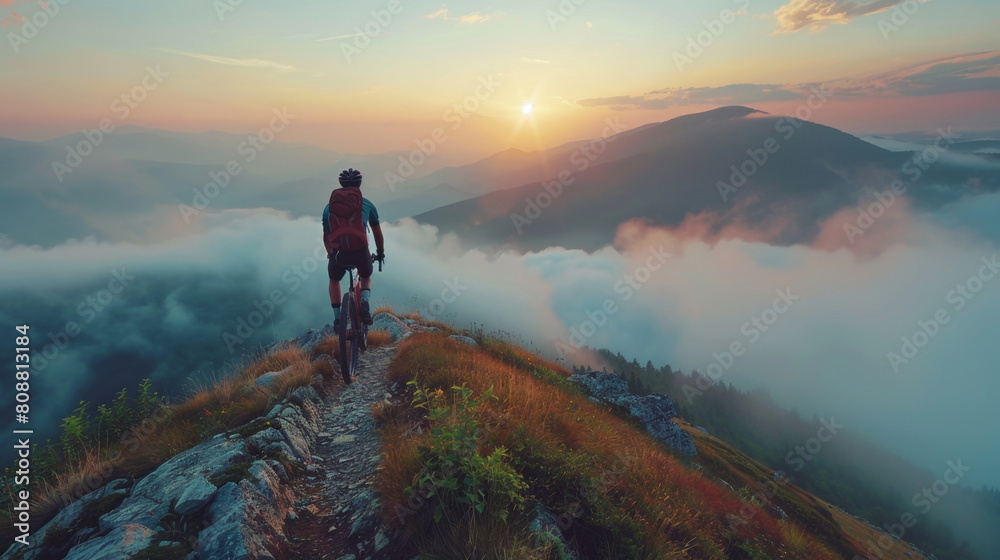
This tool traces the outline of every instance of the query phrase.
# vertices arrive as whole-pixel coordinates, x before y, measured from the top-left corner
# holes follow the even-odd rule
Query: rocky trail
[[[380,505],[374,489],[375,477],[381,457],[379,441],[371,411],[372,404],[392,398],[384,373],[397,349],[390,347],[371,349],[360,357],[358,381],[341,390],[334,390],[324,399],[317,442],[312,450],[313,462],[306,468],[306,473],[295,480],[295,518],[286,529],[290,548],[287,559],[318,560],[358,560],[389,557],[389,540],[381,524]],[[337,379],[328,383],[341,383]]]

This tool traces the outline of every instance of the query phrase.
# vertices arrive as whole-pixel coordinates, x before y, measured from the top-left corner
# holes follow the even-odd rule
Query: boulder
[[[155,536],[155,531],[142,525],[132,524],[126,524],[116,528],[103,537],[95,538],[82,543],[72,548],[64,560],[128,560],[134,558],[153,543]]]
[[[561,531],[555,514],[540,504],[536,504],[533,514],[533,518],[529,524],[528,528],[535,545],[541,548],[548,547],[559,552],[548,556],[569,560],[578,560],[578,556]]]
[[[336,336],[336,332],[331,324],[327,324],[322,329],[310,329],[292,341],[293,343],[307,352],[312,352],[321,341],[329,337]]]
[[[182,493],[178,499],[173,509],[177,513],[181,515],[190,515],[199,511],[212,500],[217,490],[216,486],[203,477],[196,477]]]
[[[594,399],[614,406],[628,413],[637,419],[653,437],[686,456],[694,456],[697,452],[691,436],[671,420],[676,416],[676,409],[672,401],[666,395],[656,394],[639,397],[629,392],[627,382],[616,374],[591,371],[570,376],[568,380],[579,385]]]
[[[290,371],[293,368],[290,366],[281,371],[265,373],[256,379],[255,383],[258,387],[265,388],[270,388],[278,378]]]
[[[383,312],[376,314],[373,318],[373,323],[370,327],[371,331],[381,330],[388,331],[393,342],[397,341],[410,331],[409,327],[401,320],[397,317],[391,314]]]
[[[13,545],[0,558],[4,560],[39,560],[62,557],[72,545],[90,536],[97,529],[91,526],[97,518],[118,506],[127,494],[128,488],[128,481],[124,479],[116,479],[61,509],[57,515],[31,536],[28,547],[17,544]],[[66,533],[70,533],[71,539],[64,538]]]
[[[230,482],[219,489],[214,500],[207,510],[207,517],[210,525],[199,533],[197,554],[200,560],[245,560],[274,559],[274,554],[284,540],[284,520],[289,509],[294,502],[294,496],[289,488],[281,483],[279,475],[265,462],[257,461],[250,467],[250,473],[256,481],[243,480],[238,483]]]
[[[475,347],[479,347],[478,342],[470,337],[458,335],[452,335],[450,338],[471,346]]]
[[[248,462],[247,448],[242,439],[232,439],[217,437],[176,455],[167,461],[136,484],[131,495],[116,509],[100,517],[100,528],[103,533],[125,524],[139,524],[154,530],[169,509],[189,487],[193,480],[201,477],[210,479],[224,475],[232,465]]]

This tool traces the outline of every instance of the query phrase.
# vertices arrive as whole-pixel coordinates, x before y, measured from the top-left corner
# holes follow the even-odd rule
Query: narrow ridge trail
[[[360,560],[390,558],[389,538],[382,528],[381,507],[375,492],[375,478],[381,457],[379,440],[371,409],[372,404],[392,398],[386,378],[386,370],[396,351],[396,346],[370,349],[360,357],[356,382],[338,390],[335,384],[343,384],[339,378],[327,382],[335,387],[324,400],[318,440],[312,451],[312,462],[294,482],[297,518],[288,524],[287,533],[290,545],[286,558],[290,560]]]

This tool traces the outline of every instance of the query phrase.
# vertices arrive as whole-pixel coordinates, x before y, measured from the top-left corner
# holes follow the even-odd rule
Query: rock
[[[389,544],[389,540],[384,531],[380,529],[377,533],[374,540],[374,549],[376,553],[379,552]]]
[[[155,531],[145,526],[134,524],[128,524],[117,527],[105,536],[87,541],[72,548],[64,560],[91,560],[95,559],[108,560],[128,560],[134,557],[141,551],[151,546],[155,536]]]
[[[780,520],[785,520],[789,517],[784,510],[776,505],[771,505],[767,506],[767,511],[774,517]]]
[[[13,546],[0,557],[4,560],[19,558],[26,560],[39,560],[62,557],[72,545],[93,536],[97,531],[96,527],[88,527],[89,523],[94,525],[97,518],[118,506],[127,494],[128,481],[124,479],[116,479],[61,509],[58,514],[45,525],[32,534],[28,547],[24,548],[20,545]],[[71,534],[72,539],[52,539],[52,535]]]
[[[199,560],[274,560],[273,553],[284,538],[283,523],[286,512],[291,503],[273,503],[257,489],[262,484],[270,487],[270,482],[262,482],[255,485],[244,479],[239,483],[229,482],[219,489],[214,500],[207,510],[207,515],[210,525],[199,533],[197,551]],[[271,493],[280,498],[280,494]]]
[[[107,533],[112,531],[116,528],[128,524],[145,526],[150,529],[156,529],[162,517],[169,512],[169,502],[157,501],[143,497],[134,496],[127,499],[116,509],[100,517],[99,524],[101,533]]]
[[[356,518],[352,525],[349,535],[349,537],[355,537],[356,535],[369,536],[378,524],[379,516],[379,501],[370,489],[366,489],[362,491],[352,500],[350,510],[355,512]]]
[[[206,442],[180,453],[167,461],[136,484],[131,495],[117,509],[102,516],[99,523],[103,533],[125,524],[140,524],[154,530],[160,520],[197,477],[209,479],[222,476],[235,464],[247,462],[247,447],[243,440],[231,440],[227,438],[214,438]]]
[[[312,352],[321,341],[329,337],[337,335],[331,324],[327,324],[321,329],[310,329],[292,341],[295,344],[307,352]]]
[[[212,500],[217,490],[215,486],[203,477],[196,477],[182,493],[178,499],[173,509],[177,513],[181,515],[190,515],[199,511]]]
[[[478,342],[470,337],[458,335],[452,335],[450,338],[474,347],[479,347]]]
[[[369,329],[373,331],[381,330],[388,331],[393,342],[397,341],[405,335],[410,330],[406,323],[402,321],[397,317],[391,314],[383,312],[378,314],[373,317],[373,323]]]
[[[540,504],[536,504],[533,518],[528,527],[535,545],[539,547],[551,547],[559,551],[554,557],[570,560],[577,560],[578,556],[562,533],[555,515],[549,510]]]
[[[623,410],[638,419],[650,434],[660,441],[686,456],[695,456],[697,452],[691,437],[672,420],[676,415],[676,409],[672,401],[666,395],[656,394],[638,397],[629,392],[627,382],[614,373],[587,372],[573,375],[567,379],[579,385],[592,397]]]
[[[265,388],[270,388],[276,381],[279,378],[288,372],[293,368],[290,366],[279,372],[271,372],[263,374],[256,379],[255,383],[258,387]]]

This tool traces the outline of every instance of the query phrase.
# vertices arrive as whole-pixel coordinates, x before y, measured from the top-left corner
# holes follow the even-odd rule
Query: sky
[[[932,129],[944,121],[963,128],[1000,128],[1000,71],[996,56],[971,56],[1000,50],[995,31],[1000,9],[993,0],[916,1],[882,0],[720,0],[704,3],[675,1],[513,0],[506,3],[385,1],[356,2],[305,0],[293,6],[271,0],[178,1],[167,3],[53,0],[47,5],[25,0],[0,0],[0,77],[0,136],[37,141],[96,127],[102,118],[114,116],[113,103],[140,86],[150,67],[166,75],[155,89],[137,92],[143,99],[128,112],[127,124],[177,130],[248,132],[266,125],[271,110],[281,107],[301,116],[288,138],[348,153],[376,153],[408,148],[442,125],[453,131],[441,150],[457,160],[479,158],[507,148],[537,149],[592,135],[595,124],[622,111],[637,125],[727,104],[743,104],[774,113],[792,113],[803,104],[812,86],[829,85],[836,94],[812,120],[860,134]]]
[[[941,127],[1000,135],[1000,4],[993,0],[719,0],[705,1],[510,0],[501,4],[399,0],[334,1],[212,0],[160,2],[0,0],[0,138],[41,141],[100,127],[100,122],[190,132],[253,133],[272,124],[275,112],[295,116],[279,138],[350,154],[376,154],[411,149],[445,129],[433,167],[469,162],[508,149],[535,150],[599,135],[611,118],[632,128],[726,105],[746,105],[775,114],[792,114],[859,135],[935,133]],[[809,414],[832,416],[934,474],[956,457],[973,464],[969,485],[1000,485],[1000,450],[990,429],[997,424],[996,318],[1000,308],[1000,277],[986,284],[974,303],[957,308],[951,291],[980,273],[983,259],[997,259],[1000,194],[981,192],[934,211],[899,204],[865,239],[864,251],[818,241],[780,247],[749,238],[715,239],[699,234],[697,216],[677,229],[621,224],[619,243],[590,252],[553,247],[538,252],[489,254],[462,246],[462,239],[408,219],[386,226],[389,273],[376,277],[375,301],[464,327],[475,324],[518,335],[528,347],[550,357],[611,298],[619,308],[585,343],[688,371],[707,371],[718,353],[742,341],[748,350],[722,378],[742,388],[765,387],[782,403]],[[68,320],[83,321],[84,331],[56,354],[39,382],[47,397],[38,414],[53,424],[82,397],[96,401],[145,377],[182,393],[226,371],[259,344],[291,337],[330,320],[325,278],[315,254],[323,192],[312,217],[266,208],[266,196],[238,208],[213,207],[181,234],[156,230],[153,242],[126,235],[64,240],[47,248],[13,243],[0,235],[0,319],[9,324],[30,316],[45,339],[57,340]],[[128,175],[94,157],[65,184],[38,173],[54,193],[81,187],[58,202],[80,208],[83,220],[106,221],[126,233],[148,223],[152,194],[188,204],[188,181],[203,186],[208,166],[146,183],[143,165]],[[306,174],[289,178],[259,161],[233,185],[251,192],[273,174],[291,182],[313,174],[316,153],[273,147],[266,153]],[[288,298],[244,345],[229,349],[223,339],[275,288]],[[950,318],[916,359],[896,370],[886,358],[942,308]],[[767,311],[783,289],[800,298],[765,336],[751,342],[741,326]],[[663,246],[673,257],[627,300],[615,287]],[[79,307],[118,275],[132,278],[123,293],[91,316]],[[0,178],[12,197],[35,190],[22,176]],[[854,208],[819,225],[839,237]],[[110,156],[129,153],[125,135],[102,149]],[[460,291],[442,310],[433,307],[450,289]],[[293,271],[310,263],[300,283]],[[996,160],[975,163],[995,171]],[[69,140],[49,145],[62,153]],[[926,185],[948,190],[971,185]]]

